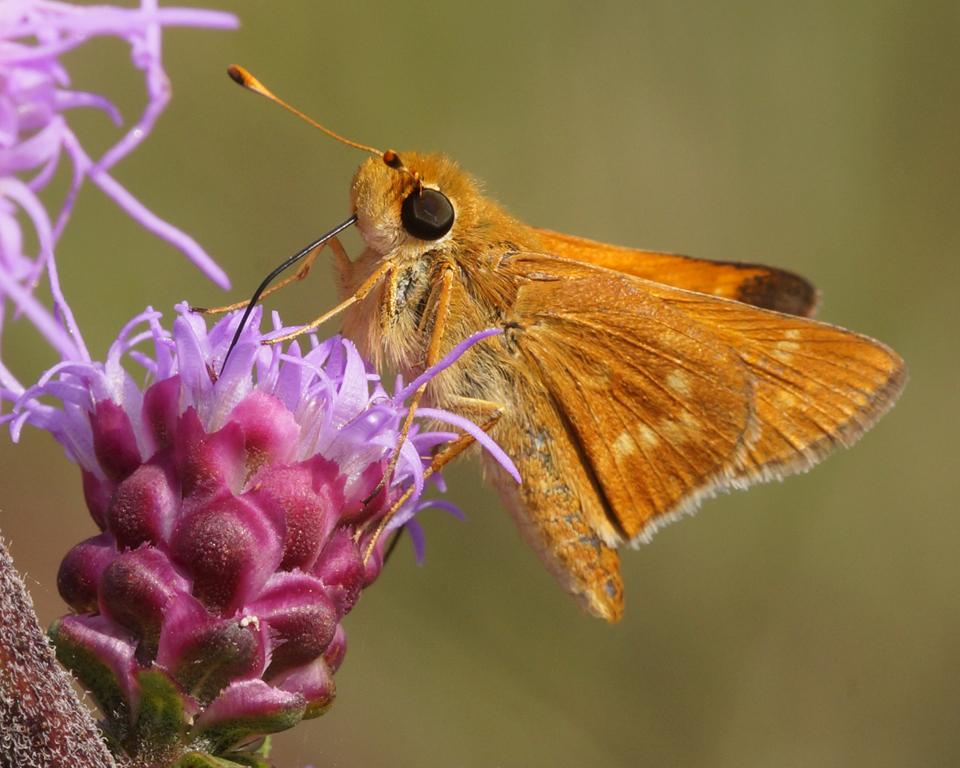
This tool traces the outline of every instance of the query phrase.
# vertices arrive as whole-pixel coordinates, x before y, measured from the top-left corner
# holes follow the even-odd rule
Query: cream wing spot
[[[781,408],[788,409],[795,407],[799,403],[795,394],[784,388],[776,389],[774,396],[775,404]]]
[[[645,424],[640,424],[637,428],[638,435],[642,445],[647,448],[652,449],[657,447],[660,441],[659,437],[655,431]]]
[[[775,358],[784,363],[789,363],[793,356],[802,346],[796,341],[801,337],[800,329],[792,328],[783,332],[783,340],[776,342],[772,353]]]
[[[624,431],[613,441],[613,450],[616,455],[622,457],[628,456],[636,452],[637,447],[633,437],[628,431]]]
[[[676,394],[684,398],[689,397],[691,392],[690,387],[690,383],[687,375],[683,371],[675,370],[669,374],[666,380],[667,386]]]
[[[794,355],[800,348],[800,344],[795,341],[780,341],[776,343],[772,352],[772,356],[782,363],[789,363],[792,359]]]

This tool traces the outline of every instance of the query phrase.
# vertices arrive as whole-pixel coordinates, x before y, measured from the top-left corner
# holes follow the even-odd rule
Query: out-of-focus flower
[[[1,0],[0,5],[0,324],[6,319],[9,306],[28,317],[65,358],[87,354],[62,293],[51,254],[69,218],[79,189],[86,179],[99,188],[145,228],[181,249],[209,278],[226,287],[226,275],[192,238],[150,212],[110,174],[110,169],[144,141],[170,98],[170,85],[161,62],[161,29],[170,25],[226,29],[238,26],[232,14],[195,9],[160,8],[157,0],[142,0],[136,8],[101,5],[82,6],[51,0]],[[122,121],[116,108],[104,97],[71,89],[69,76],[59,57],[96,36],[120,37],[130,45],[132,64],[143,72],[147,97],[143,112],[104,154],[95,160],[85,151],[66,118],[76,108],[100,108],[119,125]],[[55,176],[65,155],[72,167],[69,189],[56,214],[51,217],[37,196]],[[34,296],[34,289],[46,276],[55,307],[52,312]],[[25,220],[33,231],[29,235],[20,228]],[[25,244],[34,241],[35,251]]]
[[[337,336],[301,352],[297,342],[286,349],[262,346],[257,313],[219,373],[239,317],[231,315],[208,329],[204,320],[181,306],[171,334],[150,309],[131,321],[113,344],[104,363],[65,360],[17,399],[10,422],[15,437],[25,422],[51,432],[81,468],[86,505],[102,533],[75,546],[64,559],[57,582],[62,596],[74,610],[51,630],[61,659],[92,692],[106,718],[108,736],[129,754],[178,755],[189,750],[235,758],[252,740],[322,713],[334,696],[333,675],[345,654],[345,635],[339,622],[381,570],[386,537],[371,539],[379,521],[407,490],[414,491],[384,529],[408,525],[419,543],[415,513],[432,502],[420,499],[431,454],[460,435],[459,431],[424,431],[416,427],[398,448],[399,430],[412,384],[389,396],[350,342]],[[421,415],[471,434],[516,476],[512,463],[478,426],[443,411],[424,409]],[[497,331],[486,331],[468,339],[425,375],[428,379],[453,362],[471,345]],[[368,503],[394,450],[400,451],[392,483]],[[127,368],[133,360],[147,372],[144,388]]]

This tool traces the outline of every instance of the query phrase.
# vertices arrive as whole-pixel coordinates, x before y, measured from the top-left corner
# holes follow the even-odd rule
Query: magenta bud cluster
[[[219,371],[238,319],[231,315],[208,330],[204,320],[181,306],[171,334],[161,327],[159,314],[148,310],[128,324],[103,363],[72,362],[59,365],[18,401],[12,427],[31,422],[52,432],[81,467],[86,505],[100,532],[69,550],[57,575],[59,591],[73,611],[50,629],[61,659],[91,691],[105,717],[106,732],[129,754],[194,751],[227,757],[259,737],[321,714],[334,699],[334,676],[347,650],[341,621],[380,572],[386,537],[372,538],[382,516],[408,488],[416,491],[387,526],[387,532],[404,524],[421,544],[415,512],[429,503],[419,500],[430,453],[459,433],[413,430],[403,446],[397,446],[405,407],[388,395],[350,342],[338,337],[320,343],[312,338],[310,351],[263,346],[255,321]],[[374,496],[393,450],[401,451],[392,482]],[[450,414],[448,419],[497,450],[477,428]],[[124,366],[134,361],[147,370],[142,388]],[[448,365],[479,336],[464,343],[443,364]],[[60,408],[47,404],[50,396],[61,399]],[[443,412],[430,410],[431,419],[444,418]]]
[[[64,559],[58,577],[59,592],[77,614],[63,619],[56,630],[59,637],[100,643],[99,657],[111,656],[132,708],[137,708],[136,670],[158,666],[206,713],[198,723],[201,730],[226,717],[260,716],[270,701],[318,715],[333,698],[332,674],[343,655],[340,621],[380,569],[379,550],[364,564],[362,530],[383,506],[362,504],[383,469],[375,464],[367,485],[355,484],[348,496],[345,477],[335,463],[320,456],[294,461],[298,433],[292,414],[273,396],[254,391],[238,402],[220,429],[208,433],[193,407],[178,415],[179,381],[173,376],[146,389],[141,418],[152,451],[141,459],[134,429],[126,412],[110,400],[97,403],[89,419],[100,472],[83,471],[88,508],[103,532],[75,546]]]

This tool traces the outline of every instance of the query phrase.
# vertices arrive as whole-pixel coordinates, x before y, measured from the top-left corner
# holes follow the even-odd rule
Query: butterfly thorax
[[[392,266],[374,290],[345,313],[344,332],[377,364],[394,370],[409,378],[420,373],[426,362],[427,350],[436,319],[439,285],[445,270],[451,277],[450,303],[439,349],[442,356],[476,331],[508,325],[517,290],[516,280],[499,266],[514,251],[537,248],[535,231],[510,217],[498,205],[482,196],[476,181],[443,155],[400,154],[409,168],[415,171],[424,187],[442,190],[455,208],[455,223],[447,235],[435,242],[426,242],[406,234],[400,220],[400,204],[411,192],[411,179],[373,158],[362,165],[355,176],[351,197],[367,248],[352,264],[340,266],[340,290],[343,297],[351,295],[385,260]],[[428,392],[428,401],[445,407],[456,397],[490,398],[491,389],[498,394],[511,378],[501,362],[494,370],[481,348],[473,349],[461,358],[455,366],[433,381]]]

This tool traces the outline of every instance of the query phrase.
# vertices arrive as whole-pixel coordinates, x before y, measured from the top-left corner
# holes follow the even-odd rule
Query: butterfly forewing
[[[693,509],[701,496],[728,485],[740,486],[811,466],[837,444],[851,444],[890,406],[903,383],[903,362],[885,346],[868,338],[823,323],[753,307],[739,302],[659,284],[550,255],[518,254],[508,263],[522,281],[514,309],[521,332],[518,344],[561,414],[570,443],[587,464],[605,507],[626,539],[643,539],[676,513]]]
[[[519,291],[515,310],[524,328],[519,343],[528,363],[537,372],[562,413],[575,446],[584,454],[610,514],[626,539],[635,538],[651,520],[714,482],[725,467],[742,457],[752,416],[751,381],[745,366],[725,344],[716,342],[696,323],[638,288],[637,280],[558,259],[518,256],[515,266],[530,275]]]
[[[834,326],[773,313],[759,312],[746,306],[652,285],[650,290],[664,301],[712,326],[729,343],[749,369],[754,382],[757,435],[736,475],[747,482],[759,476],[777,477],[811,467],[836,445],[851,445],[892,405],[905,381],[904,361],[881,342]]]
[[[788,271],[756,264],[704,260],[676,254],[620,247],[546,230],[532,228],[545,252],[558,256],[592,264],[663,284],[732,299],[755,306],[805,317],[811,316],[816,311],[817,291],[806,279]]]

